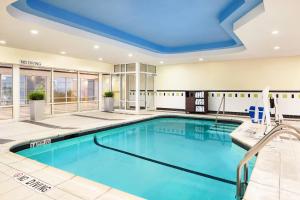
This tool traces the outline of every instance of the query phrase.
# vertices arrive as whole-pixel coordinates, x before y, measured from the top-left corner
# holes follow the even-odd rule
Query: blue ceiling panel
[[[239,47],[243,45],[233,32],[233,26],[234,22],[260,4],[263,0],[160,0],[55,0],[19,0],[12,4],[16,8],[25,12],[77,28],[148,50],[159,53],[180,53],[230,48]]]

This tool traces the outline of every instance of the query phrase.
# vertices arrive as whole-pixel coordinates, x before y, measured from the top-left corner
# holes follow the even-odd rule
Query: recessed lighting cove
[[[32,30],[29,32],[33,35],[35,35],[39,34],[39,31],[38,30]]]
[[[272,49],[277,50],[281,49],[280,48],[279,46],[276,46]]]

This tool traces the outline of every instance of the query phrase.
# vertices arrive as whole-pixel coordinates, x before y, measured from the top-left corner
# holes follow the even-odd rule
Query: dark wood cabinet
[[[206,91],[187,91],[185,92],[186,98],[186,113],[207,113],[208,111],[208,92]]]

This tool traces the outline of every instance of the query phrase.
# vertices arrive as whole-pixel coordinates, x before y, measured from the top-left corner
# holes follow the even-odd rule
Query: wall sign
[[[29,188],[41,193],[44,193],[48,191],[53,187],[39,180],[24,173],[16,173],[14,176],[16,181],[21,183]]]
[[[30,148],[32,148],[44,145],[49,144],[51,143],[51,139],[43,139],[45,140],[35,141],[30,143]]]
[[[42,63],[38,61],[25,60],[21,59],[20,62],[20,64],[34,66],[42,66]]]

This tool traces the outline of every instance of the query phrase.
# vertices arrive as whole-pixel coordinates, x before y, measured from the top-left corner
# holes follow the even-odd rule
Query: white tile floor
[[[134,121],[159,115],[173,114],[175,113],[158,112],[149,112],[138,115],[128,114],[106,113],[95,111],[80,113],[86,117],[71,114],[49,118],[41,121],[41,124],[34,124],[23,122],[0,123],[0,138],[15,140],[4,144],[0,144],[0,199],[8,199],[12,200],[19,199],[61,199],[66,200],[70,199],[74,200],[79,199],[115,200],[140,199],[140,198],[95,182],[91,181],[37,162],[9,152],[9,148],[17,144],[39,139],[53,137],[60,135],[67,135],[76,132],[89,130]],[[286,199],[287,200],[300,199],[300,142],[293,140],[281,140],[273,142],[265,147],[258,156],[244,199],[247,200],[265,199],[272,200]],[[246,130],[250,128],[258,131],[262,131],[261,127],[253,125],[243,118],[231,117],[226,117],[229,119],[235,119],[245,121],[237,130],[232,133],[232,137],[245,145],[251,147],[259,140]],[[31,189],[16,181],[14,175],[21,172],[25,173],[46,183],[52,186],[52,189],[43,194]],[[300,122],[290,122],[297,126]],[[206,114],[205,117],[215,117]],[[176,113],[178,115],[186,115],[181,113]],[[197,115],[199,118],[204,116]]]

